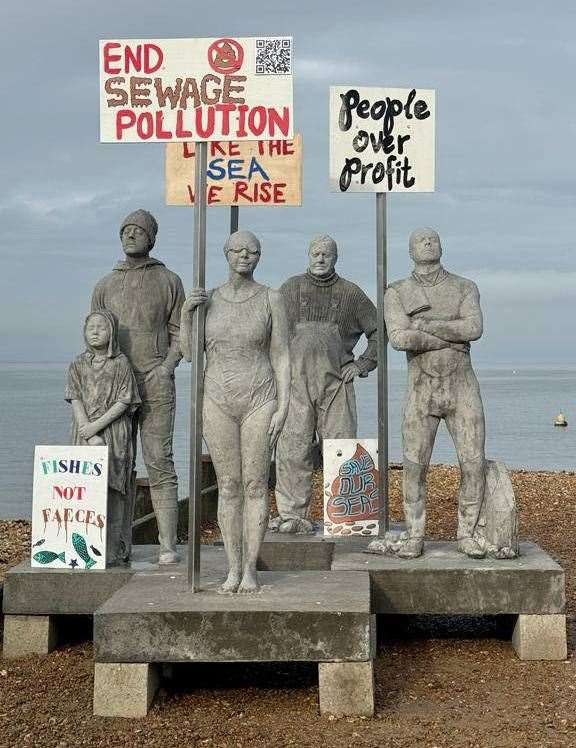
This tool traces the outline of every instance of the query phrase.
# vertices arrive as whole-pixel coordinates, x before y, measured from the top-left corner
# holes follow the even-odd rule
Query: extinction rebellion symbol
[[[228,38],[221,38],[212,43],[208,49],[208,61],[211,67],[216,73],[223,74],[233,74],[241,68],[243,62],[244,54],[243,48],[236,40]]]

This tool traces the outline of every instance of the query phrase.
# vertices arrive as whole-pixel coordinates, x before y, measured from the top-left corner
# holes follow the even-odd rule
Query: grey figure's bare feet
[[[260,590],[260,586],[258,580],[257,573],[255,570],[245,569],[242,580],[238,589],[238,593],[246,594],[250,594],[258,592]]]
[[[220,588],[220,591],[224,593],[232,593],[237,591],[240,585],[241,579],[241,570],[239,569],[231,568],[226,579]]]

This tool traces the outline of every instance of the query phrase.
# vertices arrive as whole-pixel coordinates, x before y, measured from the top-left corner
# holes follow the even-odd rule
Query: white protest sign
[[[378,517],[379,502],[378,497],[379,478],[377,453],[378,439],[323,439],[324,535],[329,536],[343,537],[355,535],[365,536],[378,535],[379,522]]]
[[[146,142],[232,140],[287,139],[293,137],[293,118],[292,37],[247,38],[138,40],[100,40],[100,142]]]
[[[300,206],[302,201],[302,137],[298,134],[291,140],[209,142],[208,149],[206,202],[208,206],[215,205]],[[194,204],[195,143],[170,143],[166,145],[165,176],[166,205],[190,205]]]
[[[330,190],[338,192],[433,192],[435,184],[435,90],[418,89],[374,88],[350,86],[332,86],[330,90]]]
[[[108,462],[108,446],[36,446],[34,459],[31,566],[49,568],[105,569],[106,565],[106,537]]]

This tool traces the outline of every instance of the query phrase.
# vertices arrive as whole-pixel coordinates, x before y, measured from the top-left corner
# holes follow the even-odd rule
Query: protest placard
[[[110,40],[100,41],[100,142],[142,142],[285,139],[293,137],[292,37],[228,38],[214,39]]]
[[[343,537],[355,535],[365,536],[378,535],[379,527],[379,472],[377,468],[377,439],[324,439],[323,445],[324,487],[324,535]]]
[[[375,88],[351,86],[335,86],[330,88],[330,190],[338,192],[434,192],[435,176],[435,90],[420,89]]]
[[[206,199],[208,205],[237,206],[263,205],[268,206],[300,206],[302,199],[302,139],[299,134],[292,140],[210,142],[208,146],[207,181]],[[166,145],[165,166],[165,196],[167,205],[192,205],[194,201],[195,143],[171,143]]]
[[[44,568],[101,569],[106,568],[106,553],[108,446],[36,446],[34,460],[31,566]]]

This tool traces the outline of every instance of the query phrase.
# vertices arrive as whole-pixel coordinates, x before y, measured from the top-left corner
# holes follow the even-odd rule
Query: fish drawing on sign
[[[84,538],[80,534],[76,533],[72,533],[72,544],[79,556],[85,563],[85,569],[89,569],[97,563],[94,559],[92,559],[88,552],[86,542]]]
[[[41,545],[45,543],[45,539],[43,538],[34,543],[32,547],[36,547]]]
[[[102,555],[100,551],[93,545],[89,545],[91,550],[94,554],[95,555],[99,557]]]
[[[36,553],[33,557],[34,560],[42,564],[47,564],[51,563],[56,560],[60,560],[61,562],[65,563],[65,552],[57,553],[52,551],[44,550]]]
[[[373,459],[367,450],[358,443],[354,455],[340,465],[339,473],[332,483],[326,509],[329,520],[334,523],[340,523],[353,524],[360,521],[377,519],[379,506],[378,493],[379,474]]]

